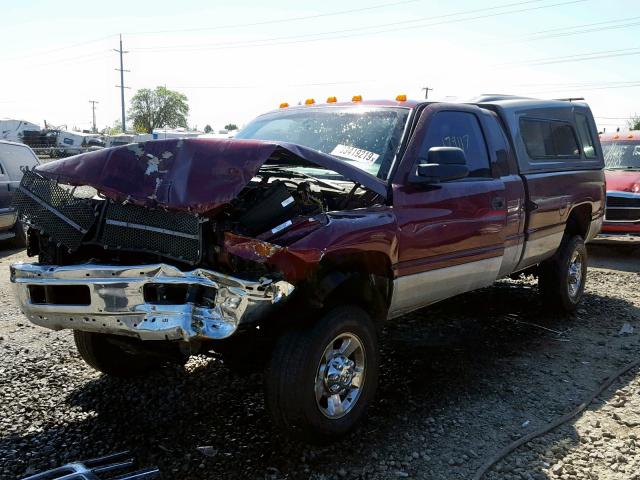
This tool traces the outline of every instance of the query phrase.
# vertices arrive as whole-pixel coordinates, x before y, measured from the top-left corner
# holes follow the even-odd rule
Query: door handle
[[[504,197],[494,197],[491,202],[491,205],[492,209],[496,210],[503,209],[506,207],[506,202]]]

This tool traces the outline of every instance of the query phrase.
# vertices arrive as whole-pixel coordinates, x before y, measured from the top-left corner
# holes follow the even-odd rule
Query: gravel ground
[[[216,359],[193,357],[184,369],[168,368],[138,381],[108,379],[91,370],[77,357],[70,332],[53,332],[30,325],[15,307],[8,281],[8,264],[25,258],[24,252],[0,251],[0,479],[12,479],[71,461],[129,448],[144,465],[159,465],[166,479],[357,479],[415,478],[428,479],[470,479],[483,462],[507,444],[574,408],[608,376],[625,364],[637,358],[640,347],[640,253],[601,247],[591,249],[593,256],[584,303],[574,316],[559,316],[546,312],[530,279],[501,282],[490,288],[464,295],[394,321],[387,327],[383,345],[380,393],[366,423],[354,435],[335,445],[319,448],[291,443],[274,431],[263,406],[261,376],[235,377]],[[637,368],[614,383],[579,418],[517,449],[488,473],[486,479],[640,479],[640,373]],[[619,333],[625,322],[636,328],[632,334]]]

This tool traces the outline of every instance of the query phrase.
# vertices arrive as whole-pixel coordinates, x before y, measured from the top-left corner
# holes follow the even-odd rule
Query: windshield
[[[237,134],[236,138],[287,142],[305,146],[336,157],[350,164],[380,178],[386,179],[389,169],[398,146],[410,111],[404,108],[355,106],[357,107],[310,107],[302,109],[283,110],[258,117]]]
[[[602,144],[605,160],[605,168],[609,169],[640,170],[640,141],[627,141],[623,142],[603,142]]]

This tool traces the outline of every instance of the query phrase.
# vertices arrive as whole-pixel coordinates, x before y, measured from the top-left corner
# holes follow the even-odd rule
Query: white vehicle
[[[98,134],[94,134],[79,132],[63,131],[61,130],[57,132],[56,147],[50,152],[51,156],[67,156],[82,153],[94,148],[104,148],[104,143]]]
[[[135,142],[144,142],[154,140],[160,140],[176,138],[185,138],[198,137],[203,135],[203,132],[197,131],[193,131],[182,128],[171,129],[167,128],[163,128],[161,129],[154,129],[152,133],[139,134],[135,135]]]
[[[229,131],[225,129],[222,129],[217,132],[211,131],[213,132],[203,134],[198,137],[200,138],[232,138],[234,137],[237,130],[235,130]]]
[[[23,142],[23,132],[28,131],[35,132],[39,132],[41,129],[39,125],[34,123],[23,120],[11,119],[3,118],[5,119],[0,119],[0,140],[19,142]]]
[[[105,147],[108,148],[130,144],[135,142],[135,136],[131,134],[117,134],[119,135],[105,136]]]

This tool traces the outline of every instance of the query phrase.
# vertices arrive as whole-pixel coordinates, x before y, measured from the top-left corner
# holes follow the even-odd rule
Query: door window
[[[433,147],[444,146],[461,148],[465,153],[469,172],[469,177],[490,177],[491,173],[488,153],[485,139],[478,120],[474,114],[465,112],[444,111],[437,113],[431,123],[421,150],[421,158],[427,158],[429,149]]]

